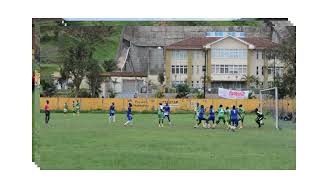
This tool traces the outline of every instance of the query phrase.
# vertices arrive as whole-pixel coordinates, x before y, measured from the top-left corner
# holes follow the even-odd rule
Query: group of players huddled
[[[198,103],[197,102],[194,111],[194,117],[196,121],[194,128],[199,128],[202,123],[203,128],[214,128],[222,121],[226,129],[229,129],[233,131],[238,127],[240,129],[244,127],[245,110],[241,103],[237,109],[234,104],[230,110],[228,106],[224,109],[223,105],[220,105],[216,112],[213,106],[214,105],[210,105],[208,113],[207,118],[205,116],[206,112],[206,108]],[[160,102],[157,111],[158,119],[159,123],[159,127],[163,127],[164,121],[166,118],[171,128],[172,124],[170,117],[170,107],[167,101],[164,105]],[[124,124],[124,126],[133,125],[132,103],[128,103],[127,114],[127,120]],[[109,123],[116,122],[115,116],[116,110],[114,102],[112,102],[109,108]],[[264,125],[263,121],[264,117],[263,113],[256,108],[255,110],[256,116],[256,122],[259,128]],[[45,107],[45,123],[47,127],[50,118],[50,113],[49,102],[47,99]],[[77,102],[73,101],[73,115],[77,114],[79,117],[80,111],[80,103],[77,99]],[[68,112],[68,106],[66,102],[64,105],[64,117]],[[217,113],[217,119],[215,118]]]

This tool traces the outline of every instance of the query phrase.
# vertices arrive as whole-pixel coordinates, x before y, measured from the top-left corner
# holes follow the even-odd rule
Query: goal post
[[[275,119],[275,125],[276,129],[279,129],[279,124],[278,99],[278,88],[276,87],[272,87],[274,88],[261,89],[259,93],[260,97],[260,111],[264,113],[265,112],[266,112],[270,113],[271,117]],[[265,104],[265,108],[264,106]]]

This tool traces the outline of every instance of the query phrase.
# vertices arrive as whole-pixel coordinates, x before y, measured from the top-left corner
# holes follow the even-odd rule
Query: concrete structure
[[[122,94],[123,98],[131,98],[137,93],[146,92],[147,84],[147,74],[145,73],[122,72],[106,72],[108,73],[103,73],[99,76],[104,78],[104,80],[101,84],[101,87],[102,93],[99,95],[105,97],[109,97],[109,92],[112,91],[120,96],[121,96]]]
[[[253,75],[259,78],[260,81],[271,83],[273,80],[273,67],[276,67],[276,72],[281,76],[283,69],[283,64],[278,60],[270,60],[265,57],[263,53],[264,49],[277,45],[270,40],[265,38],[256,37],[244,38],[235,37],[230,35],[219,37],[199,37],[189,38],[165,47],[165,63],[166,67],[165,74],[166,85],[171,87],[177,84],[183,84],[185,83],[194,88],[203,88],[204,80],[205,76],[208,82],[207,89],[220,87],[229,88],[245,88],[246,76],[250,76]],[[264,69],[264,67],[269,67],[268,69]]]

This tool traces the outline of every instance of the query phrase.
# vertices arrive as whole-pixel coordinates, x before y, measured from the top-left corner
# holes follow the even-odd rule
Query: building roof
[[[172,44],[168,46],[166,46],[166,49],[203,49],[204,46],[210,43],[220,40],[226,37],[192,37]],[[255,49],[262,49],[271,47],[276,45],[276,43],[273,43],[271,40],[263,38],[255,37],[252,37],[248,38],[238,38],[246,42],[255,46]]]
[[[116,71],[114,72],[108,72],[102,73],[101,72],[100,77],[147,77],[147,73],[141,72],[126,72]]]

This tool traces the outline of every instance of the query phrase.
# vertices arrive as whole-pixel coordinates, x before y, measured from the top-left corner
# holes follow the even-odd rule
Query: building
[[[117,97],[124,98],[132,98],[135,92],[136,93],[141,93],[146,91],[147,87],[147,73],[133,72],[108,72],[104,73],[101,73],[100,76],[104,79],[102,83],[101,84],[101,89],[102,91],[100,95],[104,97],[109,97],[109,93],[112,92],[118,95]]]
[[[204,84],[204,77],[206,76],[208,89],[217,89],[218,87],[239,89],[242,88],[246,88],[246,77],[253,75],[259,79],[259,81],[264,82],[264,87],[273,82],[273,74],[281,75],[283,71],[283,65],[278,59],[267,59],[264,54],[264,50],[276,45],[269,39],[258,37],[245,37],[245,32],[209,32],[203,37],[192,37],[169,45],[165,47],[165,75],[166,85],[170,87],[180,84],[187,84],[191,87],[196,88],[203,88]],[[264,67],[268,67],[268,69],[264,69]],[[277,71],[273,71],[274,67]]]
[[[164,72],[167,68],[165,58],[168,55],[169,51],[175,51],[169,47],[177,43],[181,43],[190,39],[197,38],[201,39],[207,36],[209,42],[215,38],[222,38],[223,32],[229,32],[231,36],[234,35],[239,38],[246,38],[242,40],[250,44],[255,44],[256,40],[263,39],[263,42],[280,42],[281,39],[285,39],[287,33],[286,29],[293,26],[292,23],[287,20],[280,20],[272,20],[272,26],[264,23],[259,26],[125,26],[122,33],[116,59],[119,71],[128,72],[146,72],[148,75],[147,79],[152,81],[153,84],[159,84],[157,78],[160,73]],[[170,79],[170,86],[172,85],[172,81],[186,81],[182,77],[188,76],[186,75],[171,74],[171,78],[177,78],[177,80],[173,79]],[[257,46],[253,49],[249,49],[249,53],[253,54],[257,51],[259,51],[258,59],[262,58],[262,51],[263,47]],[[202,86],[202,81],[199,79],[189,82],[193,87]],[[261,74],[262,66],[260,63],[258,71],[260,81],[268,78]],[[220,32],[219,37],[213,37],[213,32]],[[205,43],[203,43],[193,50],[201,50],[201,48]],[[245,82],[239,80],[239,86],[243,87]],[[235,84],[229,81],[220,81],[224,83]],[[186,71],[187,75],[188,68],[187,64],[184,64]],[[199,63],[199,73],[203,74]],[[267,70],[273,75],[271,67]],[[187,49],[176,49],[182,51],[191,49],[185,48]],[[214,84],[219,85],[218,81],[214,81]],[[219,63],[215,68],[221,68]],[[194,69],[197,73],[197,64]],[[249,42],[252,37],[253,42]],[[245,68],[245,66],[241,66],[240,68]],[[253,64],[252,68],[257,65]],[[164,52],[168,49],[168,53]],[[235,76],[231,76],[228,78],[232,78]],[[237,71],[238,66],[235,66]],[[270,75],[268,79],[272,78]],[[258,61],[261,63],[264,61]],[[274,62],[270,62],[271,65]],[[219,76],[214,77],[218,78]]]

